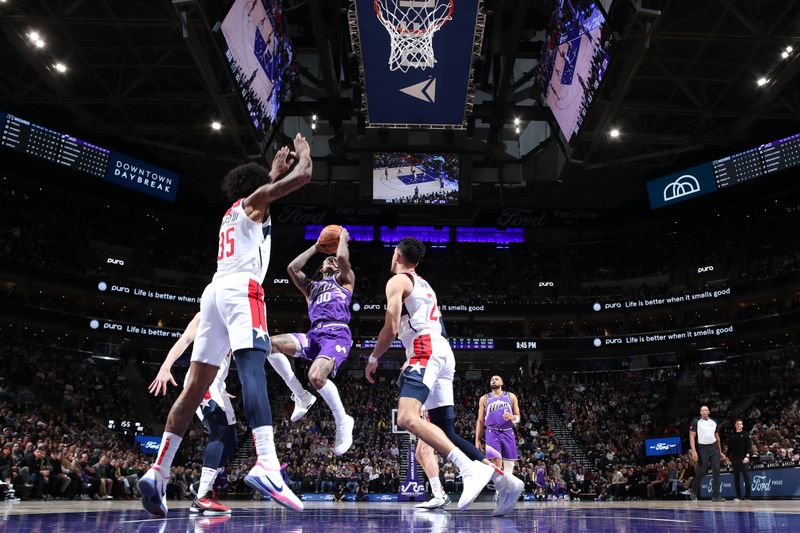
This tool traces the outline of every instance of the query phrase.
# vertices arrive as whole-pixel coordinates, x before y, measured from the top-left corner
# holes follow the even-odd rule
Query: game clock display
[[[107,424],[108,429],[121,432],[125,435],[132,434],[142,434],[144,431],[144,426],[140,422],[129,420],[124,420],[108,419]]]

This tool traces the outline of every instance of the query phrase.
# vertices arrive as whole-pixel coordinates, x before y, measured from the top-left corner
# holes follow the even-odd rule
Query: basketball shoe
[[[345,420],[341,424],[337,425],[335,442],[333,452],[335,456],[342,456],[352,445],[353,440],[352,435],[354,424],[354,418],[346,414]]]
[[[442,496],[438,496],[434,495],[430,500],[415,505],[415,509],[428,510],[440,508],[443,508],[447,506],[451,503],[451,498],[444,492]]]
[[[463,486],[462,493],[458,502],[458,510],[465,510],[477,497],[490,480],[495,471],[494,467],[488,465],[478,460],[473,460],[469,468],[465,471],[461,470],[461,475]]]
[[[317,400],[316,396],[310,393],[307,393],[307,397],[302,399],[292,394],[291,398],[294,403],[294,409],[290,418],[291,422],[296,422],[303,418],[303,417],[314,404]]]
[[[244,478],[246,484],[257,491],[268,494],[275,502],[289,509],[297,511],[301,511],[305,508],[302,502],[284,482],[279,469],[273,470],[267,470],[259,461]]]
[[[494,516],[504,516],[508,514],[513,510],[517,503],[520,495],[524,489],[524,482],[509,472],[503,475],[504,480],[500,483],[497,494],[498,496],[496,507],[492,514]]]
[[[166,489],[169,478],[163,476],[158,466],[152,466],[138,482],[137,487],[141,495],[142,504],[145,509],[152,514],[162,517],[166,517],[168,510],[166,498]]]
[[[213,490],[211,494],[194,500],[189,512],[209,516],[231,514],[231,508],[221,504],[216,499],[216,495]]]

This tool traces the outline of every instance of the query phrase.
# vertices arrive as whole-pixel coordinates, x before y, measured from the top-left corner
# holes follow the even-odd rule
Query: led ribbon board
[[[108,181],[164,200],[175,201],[180,176],[176,173],[157,166],[87,142],[69,135],[0,111],[0,145],[10,149],[72,169],[76,171],[102,178]]]
[[[365,87],[364,96],[367,125],[371,127],[397,127],[420,126],[448,128],[464,128],[467,114],[471,108],[472,93],[470,86],[472,71],[472,58],[482,39],[484,18],[479,11],[479,0],[355,0],[355,12],[351,17],[351,33],[355,50],[360,52]],[[425,33],[430,33],[430,50],[426,50]]]

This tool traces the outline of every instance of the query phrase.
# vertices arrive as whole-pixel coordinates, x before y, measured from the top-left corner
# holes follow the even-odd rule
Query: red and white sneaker
[[[221,515],[226,515],[231,513],[231,508],[228,507],[219,503],[213,495],[212,495],[194,500],[190,510],[191,513],[195,513],[206,516]]]

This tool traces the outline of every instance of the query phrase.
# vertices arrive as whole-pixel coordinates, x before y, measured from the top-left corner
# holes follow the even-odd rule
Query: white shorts
[[[414,339],[412,348],[407,349],[408,364],[403,372],[403,384],[400,395],[418,398],[423,404],[423,408],[427,411],[441,407],[454,405],[453,382],[455,371],[455,359],[451,347],[445,338],[438,335],[421,334]],[[429,392],[424,399],[419,396],[420,388],[414,385],[423,384]]]
[[[202,295],[200,309],[200,321],[194,343],[191,360],[219,367],[229,349],[234,352],[241,349],[260,349],[270,354],[270,342],[266,322],[266,311],[263,288],[258,280],[250,273],[234,273],[215,279],[205,289]]]

